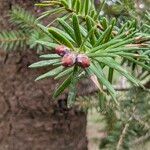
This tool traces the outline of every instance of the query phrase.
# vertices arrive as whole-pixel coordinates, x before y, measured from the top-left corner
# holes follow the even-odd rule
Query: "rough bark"
[[[0,150],[87,150],[86,125],[86,115],[84,112],[80,111],[75,108],[69,110],[62,104],[66,102],[60,99],[56,102],[53,102],[52,98],[52,93],[56,86],[56,81],[52,80],[46,80],[38,82],[34,82],[35,77],[45,70],[32,70],[28,69],[28,65],[36,61],[38,58],[35,51],[28,50],[28,51],[17,52],[13,52],[9,54],[7,60],[4,53],[3,57],[0,53]],[[17,3],[22,4],[23,6],[31,9],[35,1],[33,0],[0,0],[0,13],[1,17],[0,28],[6,27],[6,23],[3,19],[6,13],[11,9],[11,5]]]

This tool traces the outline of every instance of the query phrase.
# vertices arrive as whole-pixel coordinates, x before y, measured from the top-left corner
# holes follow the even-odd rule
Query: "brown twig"
[[[131,116],[125,125],[122,131],[122,133],[120,137],[117,145],[116,150],[120,150],[123,142],[123,140],[126,134],[129,127],[131,120],[132,122],[133,116]]]

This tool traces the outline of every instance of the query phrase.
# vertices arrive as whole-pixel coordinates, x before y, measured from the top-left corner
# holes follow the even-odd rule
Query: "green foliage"
[[[32,31],[29,30],[33,30],[39,22],[35,19],[37,18],[29,12],[24,10],[24,9],[18,6],[14,6],[13,5],[12,10],[10,13],[10,22],[15,25],[17,26],[17,28],[21,29],[23,31],[28,33]]]
[[[147,142],[150,136],[150,125],[149,127],[150,121],[149,123],[150,111],[149,113],[150,106],[149,102],[150,96],[149,92],[143,91],[142,89],[138,89],[134,88],[135,89],[132,89],[128,92],[124,93],[120,93],[120,95],[118,95],[119,107],[115,108],[117,107],[115,105],[113,108],[111,104],[107,104],[107,111],[104,116],[105,120],[107,120],[107,124],[106,129],[108,136],[102,140],[100,147],[100,149],[110,149],[114,150],[125,149],[129,149],[133,148],[137,145]]]
[[[150,39],[149,25],[150,21],[150,16],[149,12],[146,12],[145,16],[143,18],[140,22],[141,22],[139,27],[138,25],[138,27],[140,31],[141,32],[137,33],[138,38],[137,39],[137,43],[144,43],[147,48],[147,50],[143,50],[139,51],[139,53],[143,53],[145,56],[146,54],[149,59],[150,57],[150,41],[149,43]],[[123,63],[127,63],[128,65],[131,69],[132,74],[141,80],[143,84],[144,84],[150,80],[149,73],[149,72],[144,66],[141,70],[137,64],[142,63],[137,60],[127,61],[123,60]],[[145,66],[145,64],[148,66],[150,66],[150,61],[148,60],[146,60],[143,65]]]
[[[18,47],[23,48],[25,45],[28,39],[28,37],[21,31],[2,31],[0,34],[0,41],[1,45],[0,46],[7,51],[11,51],[16,49]]]
[[[11,11],[9,17],[10,15],[10,23],[15,26],[16,29],[12,30],[14,31],[1,31],[0,34],[0,47],[1,47],[5,50],[11,52],[12,50],[16,50],[20,48],[22,49],[24,47],[25,50],[25,47],[35,48],[38,50],[42,50],[43,48],[43,47],[40,43],[40,46],[36,41],[42,38],[47,38],[40,31],[40,30],[37,25],[40,22],[36,20],[36,17],[27,11],[26,11],[22,8],[18,6],[14,6]]]
[[[116,26],[116,20],[112,19],[109,24],[107,20],[108,19],[102,20],[108,23],[104,26],[105,30],[99,33],[98,29],[95,25],[95,20],[88,16],[85,19],[85,24],[81,26],[80,20],[83,18],[74,14],[70,18],[69,24],[63,19],[57,18],[56,23],[60,26],[61,30],[55,27],[51,27],[45,28],[44,26],[40,26],[42,30],[54,40],[54,43],[67,46],[75,53],[85,53],[89,57],[91,61],[91,66],[87,69],[83,69],[79,68],[80,72],[78,75],[78,77],[80,73],[86,75],[84,76],[91,76],[90,72],[94,75],[96,75],[97,79],[99,80],[99,84],[105,86],[108,90],[111,96],[116,100],[116,94],[111,84],[108,80],[102,68],[103,67],[109,67],[111,72],[115,70],[126,77],[128,80],[137,86],[141,86],[140,82],[136,79],[126,70],[122,68],[118,59],[123,58],[132,62],[133,62],[149,71],[150,67],[143,62],[149,61],[148,55],[140,54],[136,54],[137,52],[142,50],[146,52],[147,48],[134,45],[136,36],[136,32],[134,32],[136,26],[132,26],[133,22],[130,22],[120,29],[115,30]],[[62,71],[66,73],[62,74],[67,77],[71,73],[74,79],[73,71],[74,69],[69,70],[64,67]],[[109,73],[108,78],[110,79],[112,75]],[[65,84],[69,89],[70,85],[69,84]],[[45,66],[45,62],[43,62],[43,66]],[[44,40],[39,42],[44,43]],[[59,64],[61,65],[61,58]],[[101,24],[98,21],[97,24]],[[131,43],[134,46],[130,46]],[[128,34],[131,32],[133,34]],[[43,77],[48,77],[47,75]],[[136,60],[138,57],[138,61]],[[32,65],[36,65],[36,63]],[[53,65],[55,66],[55,62]],[[40,65],[41,68],[41,62]],[[75,86],[74,87],[75,90]]]
[[[139,146],[141,147],[149,143],[150,133],[150,119],[149,121],[150,113],[150,91],[146,91],[140,88],[135,88],[131,88],[127,91],[122,91],[117,94],[118,105],[115,105],[113,101],[107,97],[107,100],[103,98],[104,102],[100,96],[100,102],[99,100],[99,96],[98,92],[92,93],[85,96],[81,96],[77,98],[76,105],[79,105],[82,109],[86,111],[88,109],[90,113],[94,109],[96,109],[101,119],[99,123],[99,126],[105,126],[100,130],[105,133],[106,133],[106,136],[101,139],[99,147],[100,149],[107,150],[111,149],[112,150],[126,150],[135,149],[136,146],[139,150]]]
[[[113,72],[117,71],[128,79],[132,83],[136,86],[142,86],[139,80],[132,75],[128,69],[124,69],[121,62],[128,62],[133,65],[133,64],[149,72],[150,68],[149,64],[150,58],[147,54],[149,50],[149,46],[142,42],[138,42],[138,38],[149,38],[145,33],[139,31],[136,21],[129,21],[125,23],[122,23],[114,18],[110,19],[106,17],[101,17],[99,12],[104,8],[105,2],[104,0],[99,4],[99,8],[94,6],[94,0],[87,0],[83,1],[79,0],[54,0],[52,1],[43,1],[35,6],[46,7],[47,10],[41,14],[41,16],[37,19],[32,15],[21,8],[17,7],[13,7],[10,17],[10,21],[22,32],[13,32],[9,34],[6,32],[0,33],[1,46],[8,50],[16,49],[20,46],[28,46],[33,49],[34,47],[38,50],[48,49],[52,51],[48,54],[40,56],[44,60],[34,63],[29,68],[49,67],[53,69],[44,74],[39,76],[36,80],[39,80],[51,77],[55,79],[65,78],[65,80],[59,88],[54,92],[54,97],[58,96],[67,88],[69,89],[68,100],[71,106],[75,100],[77,92],[76,91],[76,84],[83,78],[89,77],[87,78],[95,77],[93,81],[99,88],[104,97],[108,94],[103,91],[103,87],[106,87],[109,93],[116,102],[116,93],[112,86],[113,76]],[[81,67],[75,63],[74,65],[69,68],[62,66],[62,61],[61,57],[54,53],[53,49],[58,45],[64,45],[70,49],[70,52],[76,55],[81,54],[85,54],[90,60],[90,67],[86,68]],[[57,17],[45,27],[39,20],[57,13]],[[109,74],[105,73],[104,68],[109,68]]]
[[[53,6],[54,7],[53,10],[50,10],[43,13],[39,18],[39,19],[43,19],[43,18],[53,14],[53,15],[55,14],[59,14],[64,17],[64,14],[65,16],[69,14],[72,15],[74,13],[81,16],[83,18],[85,18],[86,15],[88,15],[94,18],[98,17],[97,16],[97,13],[95,8],[94,5],[93,0],[84,0],[86,1],[79,0],[54,0],[52,1],[44,1],[38,4],[36,4],[36,6],[45,7]]]
[[[55,90],[53,97],[56,98],[61,94],[68,89],[68,106],[70,107],[75,103],[84,104],[88,108],[93,106],[103,115],[107,125],[106,130],[108,136],[101,141],[100,149],[128,149],[133,146],[148,139],[150,134],[149,131],[149,103],[150,95],[141,89],[137,90],[133,89],[126,94],[117,96],[116,92],[113,86],[114,73],[117,72],[127,78],[130,83],[135,86],[141,86],[150,80],[150,25],[150,12],[143,13],[140,17],[135,8],[133,1],[127,0],[118,1],[117,3],[110,8],[107,4],[105,0],[99,2],[98,4],[94,5],[94,0],[54,0],[52,1],[43,1],[35,6],[46,7],[46,11],[41,14],[39,18],[37,18],[30,13],[17,6],[13,7],[10,16],[10,21],[16,28],[16,30],[10,31],[0,31],[0,47],[6,51],[10,52],[19,48],[22,50],[28,47],[31,49],[42,50],[48,49],[50,54],[43,54],[39,56],[41,60],[30,65],[29,68],[50,68],[47,72],[36,78],[36,81],[48,78],[61,79],[61,83]],[[62,45],[66,46],[71,54],[75,54],[76,60],[79,54],[84,54],[90,61],[90,67],[85,68],[76,63],[70,67],[66,67],[62,65],[62,56],[57,55],[54,50],[58,45]],[[90,96],[85,96],[77,97],[77,84],[86,77],[93,82],[97,88],[97,93]],[[42,25],[42,20],[53,15],[54,19],[46,25]],[[99,15],[102,10],[105,12],[104,16]],[[111,8],[117,10],[117,16]]]

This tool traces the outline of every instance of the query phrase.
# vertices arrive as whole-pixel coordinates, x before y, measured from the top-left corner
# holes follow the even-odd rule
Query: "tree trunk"
[[[87,150],[86,125],[86,115],[84,112],[80,111],[75,108],[69,110],[65,108],[63,104],[65,100],[60,100],[55,102],[51,99],[53,90],[56,88],[56,81],[52,80],[45,80],[38,82],[34,82],[35,78],[45,70],[34,70],[28,69],[28,65],[38,60],[38,58],[35,51],[27,51],[13,52],[9,54],[7,60],[5,56],[0,53],[0,150]],[[0,0],[0,11],[1,17],[0,28],[6,27],[7,25],[2,18],[2,16],[6,15],[12,4],[16,4],[17,0]],[[18,0],[19,3],[25,5],[22,7],[28,7],[28,5],[31,9],[35,1],[27,0]]]

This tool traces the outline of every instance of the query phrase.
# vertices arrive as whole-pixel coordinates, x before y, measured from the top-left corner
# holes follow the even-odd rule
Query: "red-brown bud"
[[[90,66],[90,59],[88,58],[89,57],[84,54],[79,54],[78,56],[77,54],[77,59],[76,60],[77,64],[83,68],[86,68]]]
[[[60,45],[56,47],[55,50],[55,51],[58,55],[63,56],[69,52],[69,48],[63,45]]]
[[[62,65],[66,67],[69,67],[74,65],[76,60],[76,55],[73,53],[68,53],[64,55],[62,59]]]

